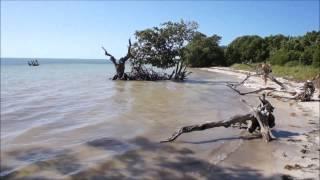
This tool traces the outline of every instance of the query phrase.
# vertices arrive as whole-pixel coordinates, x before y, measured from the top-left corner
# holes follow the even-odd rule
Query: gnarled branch
[[[200,131],[216,127],[223,127],[227,128],[231,126],[229,125],[233,125],[239,123],[245,123],[245,121],[249,120],[254,118],[250,112],[249,114],[243,115],[237,115],[233,117],[226,121],[210,122],[197,125],[186,126],[181,128],[177,131],[169,138],[167,140],[161,141],[160,142],[162,143],[167,142],[171,142],[178,138],[181,134],[186,133],[188,133],[194,131]]]
[[[129,43],[127,55],[124,57],[120,59],[121,63],[125,63],[126,61],[132,57],[131,50],[131,41],[129,38]]]
[[[102,46],[102,48],[105,52],[105,55],[110,57],[110,59],[114,65],[118,65],[117,64],[115,57],[108,53],[106,49]]]
[[[244,92],[244,93],[239,91],[239,90],[235,88],[230,84],[226,85],[229,87],[240,95],[245,95],[253,93],[257,93],[265,90],[275,90],[275,88],[269,87],[264,88],[260,88],[260,89],[248,92]]]

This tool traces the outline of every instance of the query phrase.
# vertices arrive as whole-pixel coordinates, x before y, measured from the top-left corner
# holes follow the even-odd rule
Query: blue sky
[[[308,31],[319,30],[319,0],[284,1],[267,0],[259,1],[183,1],[179,1],[10,1],[1,1],[1,57],[39,57],[62,58],[105,58],[100,46],[103,45],[112,54],[118,58],[126,54],[128,37],[133,39],[135,31],[158,25],[166,21],[191,20],[199,22],[199,31],[208,35],[217,34],[222,36],[221,44],[226,45],[238,36],[247,35],[256,35],[265,36],[273,34],[302,35]]]

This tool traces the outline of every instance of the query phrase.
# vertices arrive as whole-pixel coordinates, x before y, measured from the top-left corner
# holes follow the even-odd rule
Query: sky
[[[101,45],[117,58],[126,55],[129,37],[134,41],[134,31],[156,26],[167,21],[177,21],[181,19],[199,22],[199,31],[209,36],[215,34],[222,36],[221,45],[227,45],[237,37],[244,35],[258,35],[263,37],[270,35],[281,34],[293,36],[302,35],[309,31],[319,30],[319,0],[295,0],[291,1],[281,0],[253,0],[239,1],[235,0],[187,1],[180,0],[174,1],[157,1],[153,0],[127,1],[100,1],[41,1],[1,1],[1,57],[73,58],[96,59],[105,58]]]

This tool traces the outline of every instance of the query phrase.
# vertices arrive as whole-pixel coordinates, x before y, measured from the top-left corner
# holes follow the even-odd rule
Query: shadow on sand
[[[41,149],[32,149],[28,151],[18,151],[8,153],[21,161],[28,161],[30,164],[18,170],[6,174],[2,173],[1,179],[53,179],[48,177],[39,176],[41,171],[54,171],[59,173],[69,179],[159,179],[247,179],[269,179],[286,177],[278,174],[266,177],[258,170],[246,167],[227,168],[211,164],[206,160],[200,159],[194,156],[194,152],[186,148],[177,148],[172,144],[161,144],[156,142],[152,142],[146,138],[142,137],[138,137],[124,142],[122,140],[106,138],[98,139],[86,143],[88,146],[107,151],[112,150],[116,150],[124,145],[130,144],[136,148],[115,156],[111,159],[99,164],[95,168],[82,169],[81,164],[71,151],[67,150],[60,151]],[[7,171],[10,167],[3,166],[0,172]],[[41,159],[41,156],[52,157],[48,159]]]
[[[296,136],[298,136],[301,134],[294,132],[293,132],[282,130],[272,130],[273,135],[278,138],[288,138]]]

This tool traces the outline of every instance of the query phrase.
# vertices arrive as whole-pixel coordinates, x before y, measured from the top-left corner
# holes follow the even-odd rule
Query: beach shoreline
[[[32,178],[45,179],[91,179],[95,178],[108,179],[276,179],[283,179],[283,177],[309,178],[318,179],[319,157],[316,144],[319,140],[316,129],[319,125],[317,119],[319,114],[312,111],[317,104],[283,102],[272,98],[268,99],[275,107],[276,126],[273,130],[274,134],[278,139],[266,144],[257,134],[250,134],[245,129],[231,128],[217,128],[185,134],[172,143],[158,143],[170,136],[174,131],[183,126],[192,125],[212,121],[218,121],[225,120],[235,115],[246,113],[251,110],[240,102],[241,98],[256,106],[259,102],[256,94],[241,96],[226,86],[226,82],[239,83],[245,75],[239,77],[218,72],[210,72],[193,68],[189,79],[182,83],[167,81],[154,82],[136,81],[127,82],[105,80],[105,67],[98,65],[99,69],[92,68],[91,73],[98,78],[89,87],[87,83],[92,79],[86,72],[82,74],[76,84],[62,82],[49,89],[45,80],[43,87],[32,81],[28,83],[33,91],[44,95],[27,94],[26,103],[36,109],[42,109],[45,113],[41,115],[41,111],[21,111],[27,106],[9,99],[18,95],[6,95],[6,103],[1,103],[6,111],[2,112],[6,118],[2,124],[7,133],[2,136],[1,167],[0,177],[6,179]],[[26,130],[14,132],[20,128],[14,122],[36,122],[40,124],[21,123]],[[70,69],[62,66],[54,70],[68,74]],[[17,90],[6,93],[18,93],[21,97],[26,90],[21,91]],[[72,93],[59,90],[62,89],[73,89]],[[51,76],[60,78],[57,73]],[[32,97],[39,97],[36,102]],[[110,76],[113,69],[110,65]],[[48,118],[52,121],[42,121]],[[45,70],[43,65],[41,70]],[[51,112],[51,116],[46,115]]]
[[[296,102],[291,100],[284,102],[274,98],[267,97],[270,102],[275,106],[276,127],[272,129],[277,138],[277,139],[267,144],[261,141],[261,139],[254,139],[249,141],[245,141],[238,150],[233,153],[221,163],[222,166],[229,167],[235,167],[244,166],[260,170],[265,176],[269,176],[277,174],[279,178],[291,177],[301,179],[311,178],[314,179],[319,179],[320,172],[319,165],[320,154],[319,125],[319,101],[307,102]],[[239,78],[239,82],[245,78],[250,72],[242,70],[236,70],[231,68],[221,67],[211,67],[209,68],[200,68],[201,70],[210,72],[226,74]],[[261,77],[251,77],[242,85],[247,89],[256,89],[265,87],[264,83]],[[295,82],[280,78],[276,78],[287,86],[289,90],[299,91],[303,84],[304,83]],[[266,85],[280,90],[280,87],[275,83],[268,81]],[[317,99],[316,94],[320,91],[317,88],[313,99]],[[258,96],[256,95],[246,95],[249,96]]]

